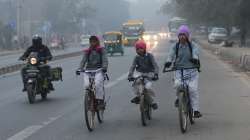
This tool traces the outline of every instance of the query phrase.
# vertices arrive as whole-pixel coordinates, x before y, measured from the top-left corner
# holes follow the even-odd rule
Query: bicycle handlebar
[[[195,66],[197,67],[187,67],[189,68],[181,67],[173,67],[170,69],[166,70],[166,68],[163,69],[163,73],[175,71],[179,70],[183,71],[184,70],[195,69],[199,69],[199,67]]]
[[[96,73],[102,70],[104,68],[102,68],[95,70],[91,70],[79,69],[76,71],[76,75],[80,75],[80,73]],[[110,80],[110,79],[107,73],[104,73],[105,77],[103,78],[108,81]]]
[[[151,79],[152,81],[153,78],[148,76],[142,75],[141,75],[137,77],[132,77],[132,79],[128,81],[131,82],[138,80],[137,79],[143,78],[146,79],[144,78]]]

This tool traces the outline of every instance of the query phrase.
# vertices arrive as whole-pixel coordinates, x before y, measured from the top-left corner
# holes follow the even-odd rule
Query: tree
[[[170,7],[174,8],[176,10],[172,10],[173,14],[179,16],[184,17],[188,19],[193,23],[212,25],[231,26],[237,24],[239,24],[239,15],[241,10],[242,12],[242,8],[246,10],[242,13],[249,13],[250,11],[247,7],[249,7],[249,1],[247,0],[215,0],[217,1],[211,0],[173,0],[172,2],[164,3],[166,4],[162,6],[162,12],[166,14],[168,14],[166,9]],[[245,14],[245,15],[240,18],[245,20],[248,15]],[[246,7],[244,8],[243,8],[239,5],[243,5]]]

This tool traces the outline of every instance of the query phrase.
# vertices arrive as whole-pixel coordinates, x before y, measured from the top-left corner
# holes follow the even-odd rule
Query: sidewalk
[[[208,40],[201,39],[198,39],[199,42],[201,47],[207,50],[209,50],[213,53],[219,56],[220,56],[220,58],[237,66],[245,70],[249,71],[250,69],[250,47],[248,48],[230,47],[222,47],[221,45],[217,44],[210,44],[206,41]]]

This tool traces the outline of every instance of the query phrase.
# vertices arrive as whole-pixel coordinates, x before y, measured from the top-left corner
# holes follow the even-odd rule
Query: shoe
[[[202,117],[202,114],[198,111],[194,111],[194,118],[198,118]]]
[[[175,107],[178,107],[179,105],[179,100],[177,98],[175,101]]]
[[[140,100],[141,99],[137,96],[135,97],[131,100],[131,103],[138,104],[139,104]]]
[[[158,104],[156,103],[152,103],[151,106],[153,110],[157,110],[158,108]]]

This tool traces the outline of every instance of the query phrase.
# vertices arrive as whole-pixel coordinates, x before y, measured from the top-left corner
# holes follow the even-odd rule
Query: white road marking
[[[63,116],[61,115],[60,115],[56,117],[49,118],[49,121],[44,122],[40,125],[33,125],[28,127],[16,134],[11,137],[10,137],[6,140],[23,140],[29,137],[33,134],[41,129],[46,126],[50,124],[61,117]]]
[[[49,118],[49,120],[44,122],[39,125],[33,125],[26,128],[12,136],[7,139],[8,140],[24,140],[31,136],[32,135],[37,132],[41,129],[52,123],[63,116],[64,115],[60,115],[55,117]],[[127,78],[128,72],[123,74],[115,80],[111,82],[110,82],[104,87],[109,88],[110,88],[116,85],[121,81]]]
[[[104,87],[109,88],[110,88],[116,85],[121,81],[127,78],[128,74],[128,73],[129,72],[125,73],[115,80],[111,82],[110,82]]]

